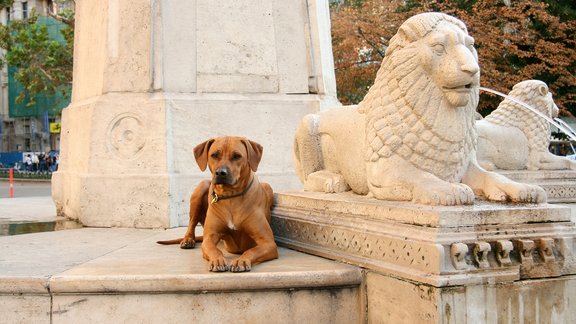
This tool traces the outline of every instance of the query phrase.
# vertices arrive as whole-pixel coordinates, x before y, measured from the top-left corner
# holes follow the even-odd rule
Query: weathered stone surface
[[[2,323],[51,323],[50,318],[52,298],[47,294],[30,295],[12,294],[4,294],[0,293],[0,311],[2,311]]]
[[[473,323],[571,323],[576,321],[576,310],[571,302],[576,296],[576,276],[522,281],[500,284],[492,284],[439,288],[387,276],[368,271],[367,275],[368,323],[446,323],[450,324]]]
[[[479,97],[480,69],[473,39],[462,21],[441,13],[424,13],[412,17],[405,21],[391,40],[373,85],[358,107],[338,108],[305,116],[296,131],[294,150],[295,167],[306,191],[341,192],[349,190],[383,200],[406,201],[432,205],[471,205],[476,196],[497,201],[532,202],[546,202],[544,190],[536,186],[514,182],[493,172],[487,172],[479,166],[476,157],[477,134],[475,124],[476,109]]]
[[[571,203],[576,202],[576,171],[570,170],[540,170],[536,171],[524,170],[497,170],[495,171],[513,180],[520,182],[538,185],[545,190],[549,202],[554,203]]]
[[[187,322],[195,318],[201,322],[232,321],[293,323],[297,322],[362,323],[364,316],[361,291],[362,273],[358,268],[282,248],[278,259],[253,266],[252,271],[245,273],[211,273],[200,249],[184,250],[175,245],[167,246],[156,244],[157,240],[183,237],[186,227],[165,231],[129,229],[100,229],[90,228],[74,230],[0,237],[0,312],[8,322],[32,321],[40,323],[117,322]]]
[[[570,220],[570,208],[539,204],[507,205],[478,201],[472,206],[438,207],[397,202],[389,202],[366,198],[351,193],[333,194],[307,193],[278,193],[276,206],[273,211],[272,226],[279,243],[292,248],[334,259],[341,260],[390,275],[439,287],[513,281],[531,278],[554,277],[576,273],[574,250],[576,228]]]
[[[198,181],[207,177],[195,165],[192,153],[193,146],[209,138],[224,135],[236,135],[249,138],[264,145],[264,158],[259,169],[261,177],[277,190],[299,187],[290,156],[292,140],[287,134],[293,134],[299,119],[306,114],[319,111],[325,105],[337,105],[333,64],[330,43],[327,1],[243,1],[173,0],[167,1],[108,0],[97,3],[77,3],[75,63],[72,103],[63,113],[60,168],[53,178],[53,196],[60,215],[75,219],[89,226],[155,228],[188,224],[188,201],[191,192]]]

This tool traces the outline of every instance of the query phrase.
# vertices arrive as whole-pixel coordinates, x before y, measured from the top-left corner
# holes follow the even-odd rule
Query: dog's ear
[[[250,140],[246,139],[243,139],[242,141],[246,148],[248,156],[247,157],[248,162],[250,167],[252,171],[257,171],[258,166],[261,160],[263,151],[263,147],[259,144]]]
[[[194,155],[197,163],[201,170],[201,171],[205,171],[207,166],[208,158],[208,153],[211,146],[215,140],[216,139],[210,139],[196,146],[193,151],[194,151]]]

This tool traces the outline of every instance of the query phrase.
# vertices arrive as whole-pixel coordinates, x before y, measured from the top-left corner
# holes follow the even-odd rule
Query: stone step
[[[363,321],[361,290],[362,273],[359,268],[283,248],[279,249],[279,259],[255,265],[249,273],[212,273],[207,270],[207,262],[202,259],[200,245],[191,250],[182,250],[176,245],[164,246],[154,243],[159,240],[181,237],[186,229],[155,230],[84,228],[62,231],[0,237],[0,312],[5,322],[56,323],[102,322],[113,323],[197,322],[204,323],[225,321],[247,323],[267,322],[282,323],[357,323]]]
[[[576,171],[570,170],[547,170],[529,171],[527,170],[511,171],[498,170],[497,172],[513,180],[525,183],[540,185],[546,192],[548,198],[548,202],[553,203],[571,203],[576,202]]]

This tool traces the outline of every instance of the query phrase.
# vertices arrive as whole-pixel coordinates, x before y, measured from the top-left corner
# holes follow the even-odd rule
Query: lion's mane
[[[530,151],[547,151],[550,141],[550,125],[546,120],[511,100],[505,98],[493,112],[483,119],[497,125],[508,127],[515,127],[521,130],[526,136]],[[509,96],[517,99],[533,107],[548,117],[555,117],[555,113],[552,110],[555,105],[551,95],[548,95],[548,90],[547,86],[544,82],[536,80],[528,80],[516,84],[510,92]],[[541,93],[539,89],[544,87],[546,94]]]
[[[359,105],[359,112],[366,114],[366,161],[374,161],[396,155],[420,169],[433,174],[446,181],[459,183],[465,172],[476,146],[477,138],[475,123],[475,111],[478,101],[478,85],[473,88],[467,106],[454,109],[449,107],[442,92],[420,64],[418,48],[414,45],[441,22],[446,22],[467,33],[465,25],[460,21],[450,16],[439,13],[429,13],[426,19],[420,19],[418,15],[408,19],[400,28],[404,31],[396,34],[391,40],[373,86]]]

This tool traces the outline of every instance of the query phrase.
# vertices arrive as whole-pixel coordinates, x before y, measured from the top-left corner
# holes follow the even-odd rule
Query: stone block
[[[576,296],[576,276],[512,282],[503,284],[491,284],[440,288],[388,276],[368,271],[367,275],[368,323],[445,323],[450,324],[479,323],[573,323],[576,319],[576,310],[571,302]]]
[[[510,205],[478,201],[472,206],[437,207],[409,203],[382,201],[348,193],[336,194],[302,193],[279,193],[272,215],[272,227],[278,242],[286,246],[309,253],[347,262],[389,275],[438,287],[514,281],[524,279],[554,277],[576,274],[576,266],[573,254],[576,228],[570,220],[570,208],[544,204]]]
[[[165,323],[186,322],[209,323],[263,323],[272,321],[278,323],[360,323],[360,318],[357,289],[351,288],[333,288],[335,289],[316,290],[269,291],[265,293],[248,292],[244,291],[233,292],[184,294],[116,294],[94,295],[55,295],[53,323],[106,322],[113,318],[114,322],[134,322]]]
[[[0,314],[2,314],[1,323],[52,323],[51,318],[51,298],[48,294],[44,295],[26,295],[16,294],[10,295],[0,294]]]
[[[243,136],[264,145],[264,159],[260,166],[259,176],[276,190],[292,189],[299,186],[290,155],[293,134],[299,119],[328,105],[337,105],[332,57],[330,49],[327,1],[243,1],[173,0],[167,1],[107,0],[97,4],[77,3],[74,84],[71,105],[63,111],[60,166],[53,178],[53,195],[59,215],[78,220],[89,226],[134,226],[142,228],[171,227],[188,224],[188,202],[190,194],[198,181],[210,176],[200,172],[195,164],[192,151],[194,146],[210,138],[225,135]]]

